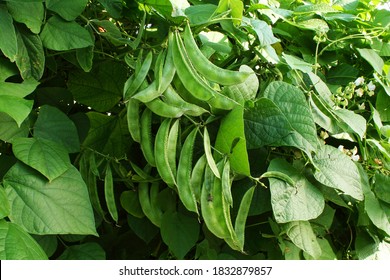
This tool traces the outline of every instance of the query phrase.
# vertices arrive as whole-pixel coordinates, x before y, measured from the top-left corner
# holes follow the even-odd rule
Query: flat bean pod
[[[140,143],[141,149],[146,160],[151,166],[155,166],[156,165],[155,160],[154,150],[153,146],[154,142],[152,138],[152,132],[151,128],[152,120],[152,111],[151,111],[147,108],[146,107],[142,114],[140,120],[140,125],[141,139]]]

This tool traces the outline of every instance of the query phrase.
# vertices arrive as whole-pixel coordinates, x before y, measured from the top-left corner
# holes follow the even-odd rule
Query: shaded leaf
[[[64,251],[58,258],[58,260],[104,260],[106,259],[106,255],[104,250],[98,243],[92,242],[88,242],[80,245],[74,245],[67,247]]]
[[[53,141],[62,144],[66,149],[70,153],[74,153],[80,151],[80,144],[78,132],[76,127],[74,123],[68,116],[58,109],[54,107],[48,105],[44,105],[40,107],[37,121],[35,122],[34,129],[34,137]]]
[[[88,2],[88,0],[46,0],[46,7],[47,9],[55,12],[59,15],[64,19],[68,21],[74,20],[77,17],[82,13]]]
[[[53,16],[47,20],[40,35],[44,46],[49,49],[60,51],[75,49],[79,48],[83,48],[94,45],[94,43],[88,31],[77,23],[73,21],[68,22],[64,20],[57,16]]]
[[[191,218],[182,214],[179,212],[167,212],[162,216],[161,229],[161,234],[163,241],[167,244],[169,248],[172,252],[178,259],[182,259],[197,242],[200,229],[199,223],[195,218]]]

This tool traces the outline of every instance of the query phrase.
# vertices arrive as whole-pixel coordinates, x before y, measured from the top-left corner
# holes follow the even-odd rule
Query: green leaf
[[[92,207],[90,203],[87,188],[79,173],[76,168],[72,167],[60,176],[50,182],[34,170],[23,164],[17,163],[10,169],[4,177],[3,182],[11,207],[10,220],[20,226],[28,232],[34,234],[91,234],[97,236]]]
[[[247,149],[255,149],[267,145],[273,145],[291,133],[292,128],[287,119],[277,105],[267,98],[260,98],[254,103],[252,107],[247,108],[244,113],[245,137],[247,141]]]
[[[122,14],[122,11],[124,7],[122,0],[98,0],[105,8],[110,15],[114,18],[120,18]]]
[[[44,6],[42,2],[20,2],[8,1],[7,4],[8,9],[14,20],[18,22],[23,23],[34,33],[37,34],[40,32],[42,23],[44,19]]]
[[[6,80],[8,78],[16,75],[19,73],[17,68],[16,65],[6,58],[5,57],[1,57],[0,60],[0,81],[2,82]]]
[[[384,91],[380,91],[377,96],[376,101],[376,108],[378,111],[383,122],[389,122],[390,120],[390,96],[385,93]]]
[[[319,33],[326,33],[329,31],[329,27],[326,21],[325,21],[321,19],[310,19],[306,20],[298,22],[297,23],[300,28],[305,29],[312,30]]]
[[[92,71],[91,70],[93,65],[94,51],[94,47],[92,46],[90,47],[76,49],[76,57],[79,64],[82,69],[86,72]]]
[[[48,257],[50,258],[56,251],[58,247],[58,241],[57,236],[53,235],[34,235],[33,237],[42,248],[45,252]]]
[[[68,116],[58,109],[54,107],[48,105],[44,105],[40,107],[37,121],[35,122],[34,129],[34,137],[53,141],[63,145],[69,153],[74,153],[80,151],[80,144],[78,132],[76,127],[74,123]]]
[[[290,55],[283,53],[283,57],[286,61],[286,62],[290,67],[291,69],[298,70],[302,71],[304,73],[308,73],[312,71],[312,65],[297,57],[292,55]]]
[[[282,180],[273,178],[269,178],[270,183],[271,201],[272,207],[276,221],[279,223],[284,223],[294,221],[304,221],[316,218],[323,212],[325,204],[324,199],[320,191],[314,186],[297,170],[283,159],[273,159],[269,166],[268,171],[276,171],[281,172],[287,175],[295,182],[294,186],[291,185]]]
[[[70,73],[68,84],[69,89],[77,101],[85,105],[89,106],[98,111],[103,112],[109,111],[114,106],[121,100],[123,93],[123,88],[126,78],[127,69],[122,64],[108,60],[95,66],[95,67],[91,72],[87,73],[80,71],[74,71]]]
[[[376,173],[375,176],[374,192],[378,198],[379,199],[385,202],[390,204],[390,193],[389,189],[390,183],[390,178],[380,173]]]
[[[316,150],[318,145],[317,134],[315,123],[308,104],[305,98],[304,93],[295,86],[282,82],[277,81],[269,84],[269,85],[265,90],[263,96],[272,100],[284,115],[292,129],[290,133],[285,137],[277,142],[278,145],[293,146],[303,150],[309,157],[312,152]]]
[[[130,137],[128,132],[127,125],[124,119],[117,116],[107,116],[106,114],[102,114],[94,112],[91,112],[87,114],[90,121],[90,129],[88,135],[84,141],[83,145],[104,154],[108,154],[115,157],[122,158],[129,146]]]
[[[105,260],[106,258],[106,254],[104,250],[98,243],[92,242],[88,242],[80,245],[74,245],[67,247],[64,251],[58,258],[58,260]]]
[[[141,206],[139,202],[138,193],[135,191],[128,190],[130,191],[125,191],[121,193],[120,199],[120,203],[123,209],[127,212],[133,216],[138,218],[142,218],[145,216],[142,210]]]
[[[358,70],[354,67],[352,65],[346,64],[341,64],[333,68],[331,68],[327,75],[327,82],[331,84],[338,85],[346,86],[349,82],[353,82],[359,74],[359,70]]]
[[[32,33],[26,28],[22,26],[18,26],[17,30],[17,40],[18,48],[17,52],[16,63],[19,69],[22,78],[26,80],[32,78],[36,80],[40,80],[43,74],[45,67],[45,56],[41,39],[38,35]]]
[[[236,173],[245,175],[250,176],[250,170],[247,150],[246,149],[246,142],[244,130],[244,121],[243,117],[244,109],[241,107],[237,107],[227,114],[222,120],[218,132],[216,139],[215,146],[216,149],[224,154],[228,154],[230,162],[231,168]]]
[[[193,5],[185,9],[185,13],[188,18],[191,25],[196,25],[208,23],[215,12],[217,6],[212,4],[205,4],[207,3],[200,5]]]
[[[85,8],[87,3],[88,3],[88,0],[46,0],[46,7],[47,9],[55,12],[59,15],[64,19],[68,21],[72,21],[73,20],[81,14]]]
[[[148,244],[159,232],[159,228],[154,225],[147,217],[139,218],[135,217],[131,215],[127,215],[127,222],[131,230],[141,239],[146,243]]]
[[[321,248],[314,233],[310,224],[308,221],[293,221],[295,222],[290,222],[285,225],[286,234],[296,246],[300,248],[315,259],[317,259],[321,256],[322,252]]]
[[[80,48],[84,48],[93,45],[94,43],[88,31],[74,21],[65,21],[57,16],[53,16],[47,20],[40,35],[42,40],[43,44],[46,48],[58,51],[62,51]]]
[[[3,187],[0,184],[0,219],[4,219],[3,218],[8,216],[10,212],[10,207],[7,196]]]
[[[19,137],[26,137],[29,133],[29,126],[27,121],[23,122],[20,127],[18,125],[15,120],[8,115],[4,113],[0,113],[0,140],[11,143],[13,142],[13,140]]]
[[[34,239],[19,226],[13,223],[10,223],[4,220],[0,220],[0,260],[46,260],[48,259],[44,251]]]
[[[259,40],[259,45],[262,47],[276,43],[280,41],[280,40],[276,38],[273,34],[271,27],[269,26],[267,22],[260,20],[255,19],[251,19],[249,23],[249,26],[254,29]]]
[[[33,100],[27,100],[18,97],[5,95],[5,96],[0,95],[0,112],[3,112],[7,114],[14,119],[19,127],[20,127],[24,120],[27,118],[31,111],[33,106]]]
[[[12,147],[14,153],[17,158],[24,163],[37,170],[51,181],[65,172],[71,165],[66,149],[62,145],[52,141],[38,138],[18,138],[14,140]]]
[[[255,99],[259,88],[259,81],[255,73],[249,66],[245,65],[241,65],[239,71],[246,72],[252,72],[252,74],[242,83],[234,85],[229,86],[225,86],[223,89],[223,94],[224,94],[243,105],[244,105],[246,101]]]
[[[360,179],[360,173],[356,166],[350,158],[339,150],[331,146],[325,145],[320,147],[313,159],[317,168],[314,172],[315,179],[326,186],[337,189],[350,196],[358,200],[363,200],[363,191]]]
[[[321,249],[321,255],[315,260],[337,260],[337,257],[332,248],[332,247],[327,239],[317,238],[317,241]],[[314,258],[310,255],[305,252],[304,251],[304,256],[306,260],[314,260]]]
[[[161,234],[163,241],[167,244],[169,248],[175,256],[179,259],[183,259],[184,257],[191,249],[196,243],[198,239],[199,235],[200,227],[198,222],[195,218],[191,218],[178,212],[167,212],[162,215],[161,230]]]
[[[374,70],[380,74],[382,74],[384,65],[384,62],[382,58],[377,54],[375,50],[371,49],[357,49],[360,54],[374,69]]]
[[[339,126],[344,129],[345,129],[345,131],[356,133],[360,138],[360,140],[363,140],[364,135],[365,137],[367,123],[364,117],[349,110],[345,109],[339,109],[337,110],[333,110],[333,113],[343,121],[339,123]]]
[[[16,59],[17,53],[17,41],[16,32],[13,23],[13,19],[5,5],[1,4],[0,7],[0,49],[6,57],[8,57],[13,63]]]

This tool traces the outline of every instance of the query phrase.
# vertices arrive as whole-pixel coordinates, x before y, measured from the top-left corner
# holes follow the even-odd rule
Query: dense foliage
[[[237,0],[7,0],[0,4],[0,259],[356,259],[390,258],[390,9],[378,0],[311,0],[305,1]]]

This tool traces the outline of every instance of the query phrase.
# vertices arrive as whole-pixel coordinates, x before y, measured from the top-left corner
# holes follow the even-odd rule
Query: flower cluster
[[[341,151],[348,156],[354,161],[358,161],[360,158],[361,157],[357,154],[358,150],[356,146],[352,149],[351,150],[347,149],[345,149],[343,145],[341,145],[337,148]]]
[[[374,95],[376,86],[371,80],[367,84],[364,77],[358,77],[354,82],[350,82],[347,86],[338,88],[332,98],[336,105],[340,107],[345,108],[349,105],[356,105],[358,110],[365,110],[365,104],[364,102],[366,98]]]

